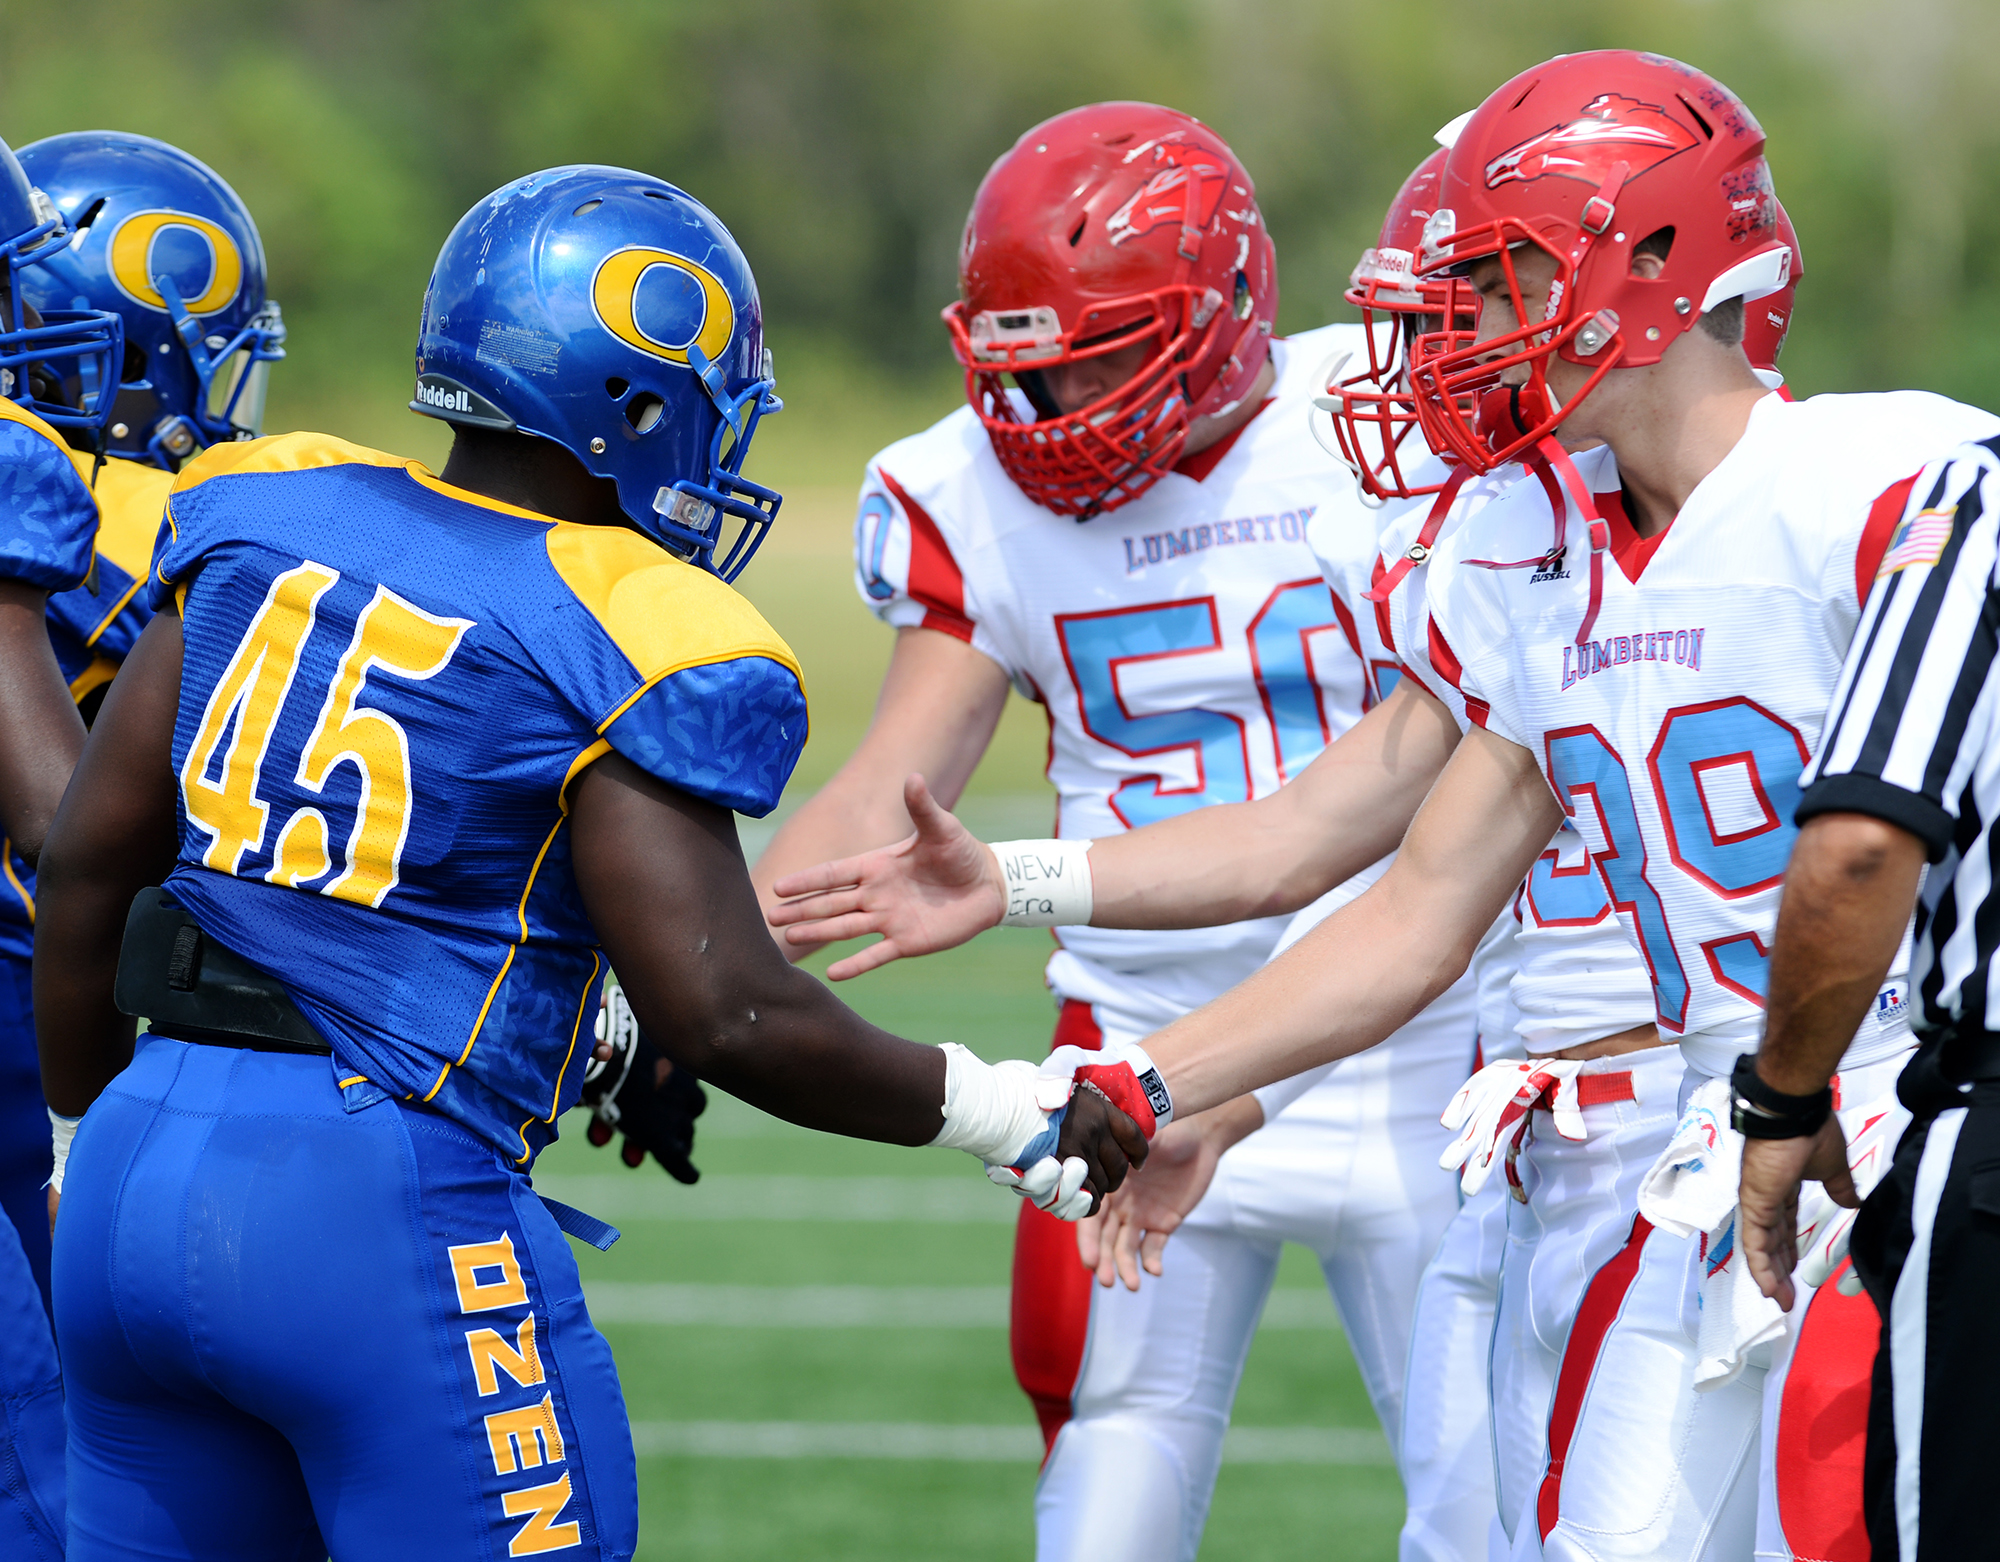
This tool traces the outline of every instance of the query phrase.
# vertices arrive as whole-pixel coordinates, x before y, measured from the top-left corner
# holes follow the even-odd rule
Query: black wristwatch
[[[1740,1055],[1731,1074],[1731,1126],[1748,1138],[1772,1140],[1810,1137],[1818,1133],[1832,1111],[1833,1092],[1829,1086],[1809,1095],[1793,1095],[1778,1091],[1762,1080],[1756,1071],[1755,1054]]]

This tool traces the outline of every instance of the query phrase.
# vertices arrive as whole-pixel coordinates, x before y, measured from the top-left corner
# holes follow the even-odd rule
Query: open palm
[[[913,774],[905,781],[904,800],[916,831],[890,847],[819,865],[778,879],[772,888],[782,901],[768,914],[772,926],[786,928],[786,941],[797,946],[815,946],[876,933],[881,940],[829,966],[827,976],[839,982],[899,959],[952,948],[1000,922],[1005,906],[1004,884],[994,854],[933,798],[922,776]]]

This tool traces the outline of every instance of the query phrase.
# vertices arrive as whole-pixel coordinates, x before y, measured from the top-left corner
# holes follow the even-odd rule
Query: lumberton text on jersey
[[[1143,574],[1147,566],[1216,547],[1280,541],[1295,543],[1301,541],[1317,506],[1301,506],[1298,510],[1269,515],[1236,518],[1122,539],[1128,577]]]
[[[1611,668],[1646,662],[1669,662],[1700,672],[1701,650],[1705,628],[1615,636],[1579,645],[1564,644],[1561,688],[1565,690],[1582,680]]]

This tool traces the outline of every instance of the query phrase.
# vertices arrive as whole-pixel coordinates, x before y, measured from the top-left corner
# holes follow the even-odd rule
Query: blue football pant
[[[390,1100],[346,1112],[327,1059],[193,1045],[150,1036],[86,1117],[69,1162],[55,1248],[57,1331],[68,1370],[70,1562],[260,1562],[332,1556],[336,1562],[453,1561],[543,1555],[629,1559],[637,1541],[635,1462],[611,1351],[588,1318],[572,1253],[525,1179],[471,1133],[437,1114]]]
[[[61,1380],[47,1311],[48,1235],[45,1188],[50,1160],[50,1136],[39,1081],[30,1011],[27,963],[0,960],[0,1207],[5,1207],[0,1222],[0,1557],[60,1562],[63,1555],[65,1434]]]
[[[52,1168],[51,1133],[41,1086],[31,1004],[30,965],[28,961],[0,957],[0,1208],[15,1228],[45,1307],[49,1300],[50,1250],[46,1209],[46,1188]]]
[[[63,1555],[64,1490],[64,1422],[63,1393],[55,1348],[41,1296],[12,1225],[0,1220],[0,1558],[25,1562],[61,1562]]]

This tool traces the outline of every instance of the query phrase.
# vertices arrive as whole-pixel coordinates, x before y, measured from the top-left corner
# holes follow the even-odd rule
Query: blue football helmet
[[[86,131],[48,137],[20,149],[20,163],[77,234],[72,246],[42,267],[27,287],[29,301],[44,312],[59,303],[110,311],[123,320],[125,350],[107,450],[173,470],[192,453],[211,444],[256,437],[261,428],[268,364],[283,357],[284,327],[278,305],[266,299],[266,260],[257,227],[240,198],[223,179],[194,157],[155,138],[122,132]]]
[[[0,141],[0,282],[5,288],[5,313],[0,318],[0,395],[14,401],[55,427],[100,430],[111,416],[123,350],[122,325],[117,315],[97,308],[87,298],[48,300],[41,284],[45,266],[68,251],[76,236],[48,196],[34,186],[14,153]],[[28,322],[31,307],[40,316],[38,324]]]
[[[520,178],[478,204],[454,227],[436,262],[425,297],[412,410],[456,424],[516,431],[551,440],[570,451],[592,474],[614,480],[623,512],[644,532],[677,554],[731,581],[747,566],[779,509],[780,495],[741,476],[741,466],[762,416],[779,410],[753,274],[733,239],[715,215],[677,187],[643,173],[600,165],[575,165]],[[724,548],[725,517],[741,523]]]

